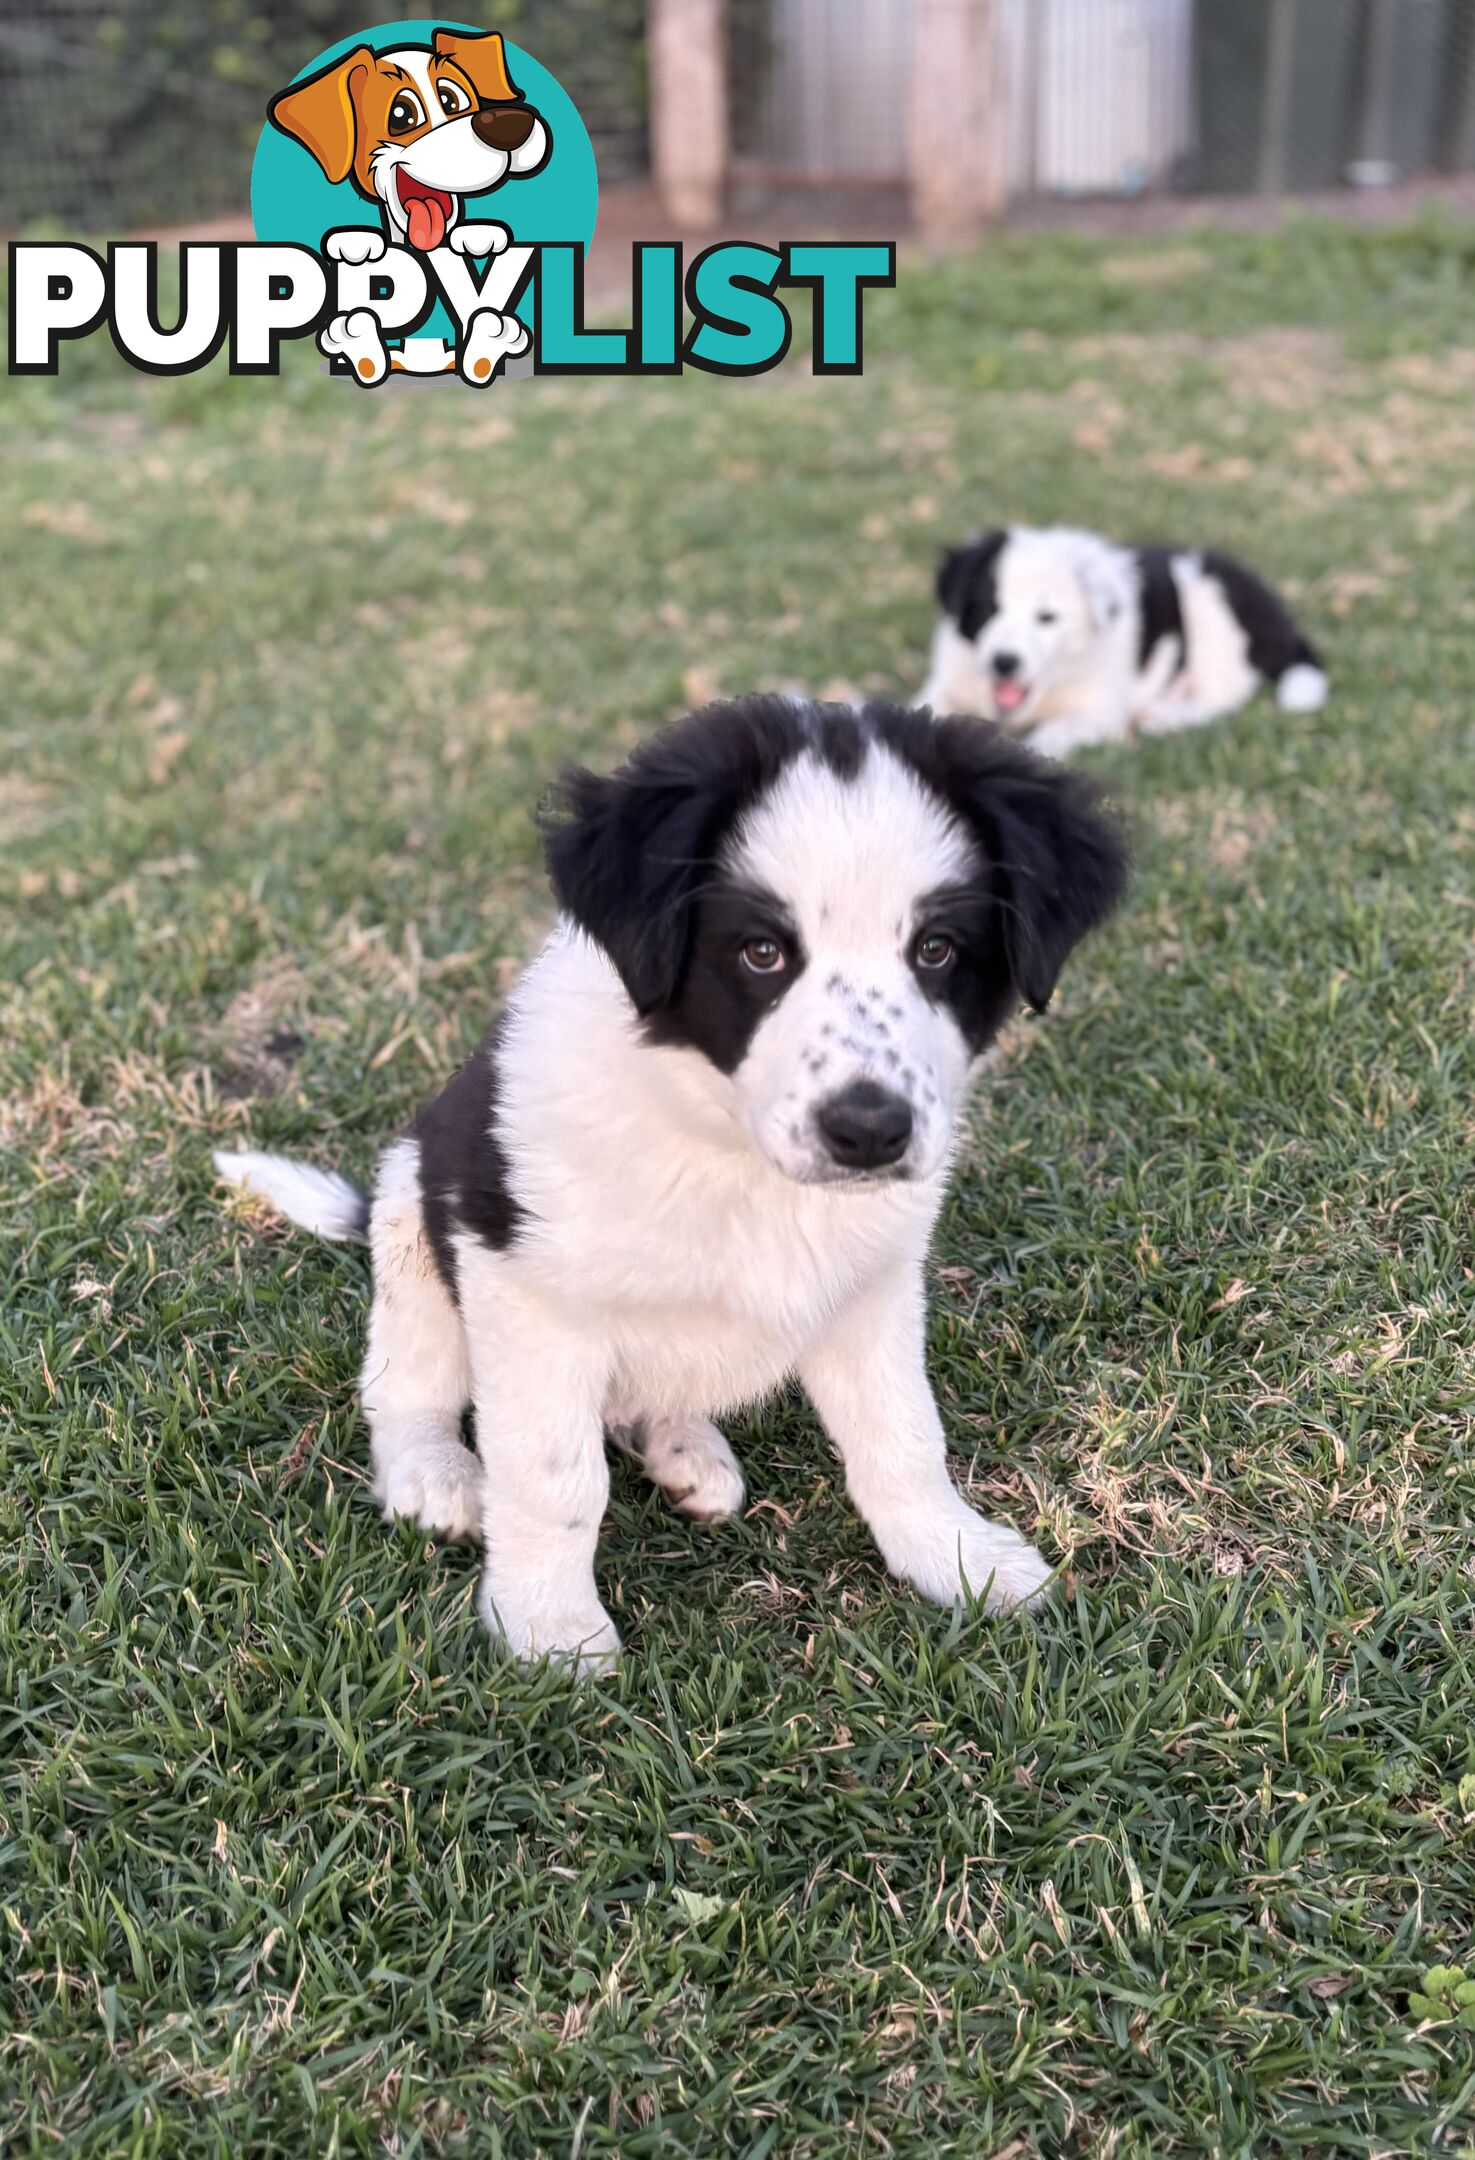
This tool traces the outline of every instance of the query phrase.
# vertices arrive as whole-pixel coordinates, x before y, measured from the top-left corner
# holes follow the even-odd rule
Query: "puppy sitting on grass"
[[[362,1382],[378,1499],[433,1532],[485,1541],[484,1619],[515,1653],[605,1666],[620,1646],[595,1584],[595,1549],[608,1495],[606,1434],[631,1448],[681,1512],[706,1520],[736,1511],[745,1491],[737,1460],[712,1419],[798,1375],[842,1459],[849,1491],[892,1571],[944,1604],[972,1591],[996,1611],[1036,1597],[1051,1567],[1014,1529],[979,1518],[954,1489],[925,1364],[924,1270],[970,1071],[1017,1006],[1046,1007],[1067,954],[1119,899],[1125,851],[1087,785],[984,726],[881,705],[855,710],[760,698],[706,708],[646,743],[611,777],[571,774],[546,829],[547,864],[564,917],[475,1054],[383,1159],[371,1200],[339,1177],[258,1153],[217,1155],[219,1172],[325,1237],[369,1239],[375,1289]],[[461,1439],[466,1409],[474,1410],[475,1453]]]

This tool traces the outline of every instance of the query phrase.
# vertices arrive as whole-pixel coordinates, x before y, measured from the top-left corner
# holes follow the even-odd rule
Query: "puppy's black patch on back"
[[[937,598],[945,614],[952,618],[964,638],[973,640],[998,610],[997,563],[1008,537],[1006,530],[992,530],[946,552],[938,570],[936,585]]]
[[[1321,666],[1320,655],[1300,631],[1284,601],[1248,567],[1229,554],[1216,550],[1203,550],[1200,558],[1205,574],[1217,580],[1234,615],[1247,635],[1249,661],[1262,677],[1274,683],[1294,665]]]
[[[1165,546],[1146,546],[1133,551],[1139,575],[1140,613],[1137,666],[1144,667],[1164,637],[1177,637],[1182,658],[1186,660],[1186,637],[1179,592],[1171,567],[1176,550]]]
[[[454,1298],[458,1293],[453,1235],[468,1234],[492,1250],[502,1251],[512,1243],[525,1214],[510,1191],[507,1157],[496,1131],[498,1092],[497,1049],[501,1024],[495,1022],[487,1036],[438,1096],[421,1110],[411,1129],[420,1149],[419,1168],[426,1231],[438,1271]]]

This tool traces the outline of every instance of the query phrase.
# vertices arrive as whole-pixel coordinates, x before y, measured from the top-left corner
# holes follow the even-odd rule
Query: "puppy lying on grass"
[[[985,726],[882,705],[856,710],[765,697],[707,707],[645,744],[611,777],[573,772],[546,827],[547,865],[564,916],[475,1053],[383,1159],[371,1199],[338,1176],[259,1153],[217,1155],[219,1173],[323,1236],[370,1242],[375,1287],[362,1380],[377,1495],[387,1512],[486,1546],[483,1618],[514,1652],[602,1667],[620,1646],[595,1584],[594,1555],[608,1493],[606,1435],[631,1449],[682,1513],[711,1520],[741,1506],[744,1478],[714,1418],[798,1375],[843,1461],[849,1491],[892,1571],[942,1603],[974,1592],[994,1611],[1034,1599],[1052,1571],[1014,1529],[979,1518],[955,1491],[925,1364],[924,1268],[970,1072],[1015,1008],[1045,1008],[1069,951],[1117,902],[1125,877],[1124,845],[1087,786]],[[461,1439],[466,1409],[474,1410],[475,1453]]]
[[[1037,752],[1061,757],[1084,745],[1120,739],[1133,728],[1160,735],[1205,724],[1243,705],[1263,683],[1273,685],[1278,705],[1286,713],[1310,713],[1324,704],[1329,686],[1319,658],[1282,598],[1242,563],[1221,551],[1122,547],[1093,533],[1067,528],[1016,527],[985,532],[946,552],[936,580],[941,613],[921,702],[941,712],[974,713],[1029,737]]]

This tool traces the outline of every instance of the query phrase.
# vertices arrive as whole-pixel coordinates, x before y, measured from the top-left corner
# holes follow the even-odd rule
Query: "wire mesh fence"
[[[1151,189],[1216,193],[1309,191],[1467,169],[1475,165],[1475,0],[994,0],[996,111],[1009,196],[1131,195]],[[905,180],[909,155],[907,94],[916,17],[910,0],[732,0],[730,45],[736,162],[750,188],[768,176],[777,187]]]
[[[14,230],[45,222],[103,234],[242,212],[248,200],[251,162],[269,98],[322,49],[341,38],[415,13],[414,0],[39,0],[0,0],[0,228]],[[616,179],[645,169],[647,135],[643,0],[497,0],[495,25],[549,66],[572,95],[592,135],[603,174]]]
[[[993,0],[994,107],[1009,198],[1177,192],[1297,192],[1475,169],[1475,0]],[[325,44],[402,15],[416,0],[0,0],[0,230],[44,224],[105,234],[242,212],[267,99]],[[727,0],[732,173],[745,205],[802,191],[905,190],[912,151],[910,82],[922,11],[910,0]],[[585,116],[605,183],[644,176],[650,163],[645,0],[481,0],[451,15],[484,17],[553,69]]]

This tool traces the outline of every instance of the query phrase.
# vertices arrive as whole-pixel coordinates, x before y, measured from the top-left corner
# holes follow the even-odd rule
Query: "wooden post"
[[[910,108],[911,199],[914,225],[920,237],[931,245],[971,238],[1004,207],[1007,191],[999,26],[995,0],[914,0],[914,38]]]
[[[1365,184],[1391,181],[1397,176],[1392,161],[1392,110],[1398,29],[1397,10],[1390,0],[1371,0],[1367,31],[1367,51],[1357,156],[1360,176]]]
[[[686,229],[712,228],[722,219],[728,163],[728,112],[724,0],[648,0],[648,43],[653,171],[663,206],[674,222]]]
[[[1261,194],[1278,195],[1285,189],[1288,165],[1293,83],[1298,27],[1298,0],[1271,0],[1257,185]]]

